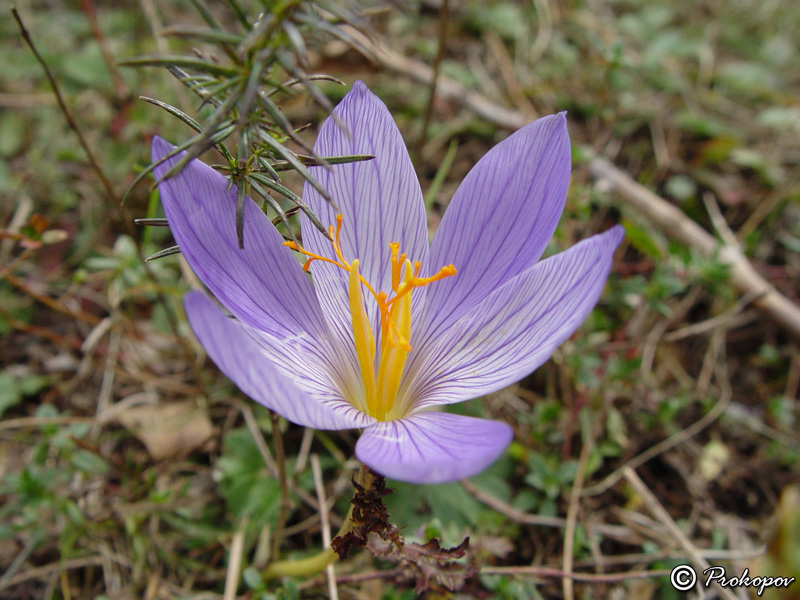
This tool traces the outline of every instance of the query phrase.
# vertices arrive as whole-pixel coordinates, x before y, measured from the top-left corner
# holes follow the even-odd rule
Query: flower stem
[[[313,575],[321,571],[336,560],[338,555],[329,547],[316,554],[305,558],[274,561],[267,566],[263,573],[264,580],[284,576],[291,576],[300,577]],[[367,467],[362,464],[356,477],[356,483],[367,489],[374,481],[374,477]],[[353,521],[353,504],[350,508],[341,527],[335,537],[343,536],[358,524]],[[324,506],[319,508],[324,511]]]

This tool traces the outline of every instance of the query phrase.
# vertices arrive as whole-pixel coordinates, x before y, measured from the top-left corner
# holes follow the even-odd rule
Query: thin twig
[[[551,41],[553,20],[551,10],[547,0],[534,0],[534,5],[537,11],[538,25],[537,35],[534,43],[528,52],[526,59],[528,65],[534,65],[546,51]]]
[[[461,104],[480,117],[507,129],[516,130],[528,123],[521,113],[498,105],[477,92],[466,87],[459,82],[444,75],[437,77],[437,94]],[[402,74],[423,85],[429,85],[434,76],[433,68],[424,63],[408,58],[349,26],[343,26],[342,30],[354,41],[354,48],[366,56],[389,70]]]
[[[60,576],[61,590],[62,596],[64,600],[72,600],[70,589],[69,578],[67,570],[62,570],[59,575]]]
[[[58,345],[61,345],[76,350],[80,350],[82,346],[82,342],[78,339],[63,336],[54,332],[47,328],[28,324],[15,318],[0,304],[0,314],[11,328],[27,333],[47,339]]]
[[[466,491],[481,502],[517,523],[547,527],[561,528],[566,527],[567,520],[559,517],[550,517],[532,514],[521,511],[476,487],[470,481],[465,479],[460,481]],[[630,530],[624,527],[605,524],[599,524],[594,528],[598,533],[621,540],[630,540],[632,536]]]
[[[269,449],[259,428],[252,410],[248,404],[237,402],[238,407],[245,419],[245,422],[268,469],[272,477],[279,478],[278,466]],[[290,479],[288,483],[290,491],[297,495],[302,501],[315,510],[319,510],[319,506],[315,498],[299,487]]]
[[[678,304],[668,318],[662,320],[654,326],[647,336],[643,345],[641,364],[640,371],[644,377],[649,377],[650,375],[658,344],[661,338],[670,326],[677,322],[681,322],[698,300],[704,288],[695,285]]]
[[[346,574],[337,576],[337,583],[358,583],[378,579],[390,579],[404,575],[404,569],[394,569],[392,570]]]
[[[66,315],[74,319],[84,321],[94,325],[100,323],[101,319],[95,315],[81,311],[78,312],[71,310],[58,301],[29,287],[25,281],[17,277],[13,273],[9,272],[5,274],[5,279],[12,285],[25,294],[51,309]]]
[[[0,431],[22,428],[33,427],[41,427],[55,425],[86,424],[93,424],[97,420],[93,417],[65,416],[67,417],[25,417],[5,420],[0,423]]]
[[[20,241],[24,240],[28,237],[20,233],[20,229],[29,222],[34,206],[32,199],[26,193],[21,193],[17,195],[17,205],[11,218],[6,224],[4,229],[0,230],[0,235],[3,239],[0,242],[0,262],[4,262],[11,257],[11,252],[16,243]],[[32,249],[30,247],[23,250],[22,254]],[[1,280],[4,275],[0,275]]]
[[[25,249],[6,266],[0,268],[0,281],[10,275],[34,253],[35,249],[30,247]],[[9,241],[8,239],[3,241]]]
[[[515,72],[514,63],[506,48],[502,39],[499,34],[488,28],[485,35],[487,45],[494,56],[498,63],[505,87],[520,112],[524,115],[527,120],[531,121],[535,120],[539,116],[537,111],[526,96],[518,80]]]
[[[685,534],[678,526],[663,506],[632,468],[626,466],[623,470],[623,474],[626,480],[635,490],[642,499],[649,512],[655,516],[666,528],[687,554],[688,558],[697,571],[703,572],[711,566]],[[728,600],[737,600],[736,595],[726,588],[719,585],[714,581],[715,586],[720,595]]]
[[[712,318],[692,324],[670,332],[664,335],[662,339],[665,342],[672,342],[693,336],[713,331],[719,328],[732,329],[739,327],[752,321],[757,318],[758,312],[754,310],[743,312],[744,308],[756,298],[755,294],[750,293],[745,295],[736,302],[736,304],[718,315]]]
[[[256,421],[252,410],[249,405],[245,403],[241,403],[239,407],[242,414],[245,420],[245,423],[268,469],[273,477],[277,477],[278,469],[277,465],[265,441]]]
[[[670,574],[670,570],[636,571],[632,571],[610,574],[578,573],[568,573],[554,568],[531,566],[510,567],[481,567],[481,574],[487,574],[540,577],[545,578],[559,578],[568,579],[575,582],[592,583],[612,583],[634,579],[641,579],[663,577]]]
[[[145,258],[140,240],[136,234],[133,224],[116,193],[110,180],[103,170],[95,154],[88,143],[64,99],[57,81],[35,45],[16,8],[12,6],[11,11],[13,16],[17,23],[24,41],[28,46],[41,66],[52,88],[58,104],[69,126],[77,136],[80,144],[87,155],[90,165],[100,180],[108,198],[118,207],[131,238],[135,240],[140,259],[144,262]],[[180,335],[176,315],[163,292],[158,285],[158,281],[149,265],[145,263],[144,268],[146,275],[153,285],[160,304],[164,307],[164,312],[171,330],[187,353],[191,352],[190,347],[184,337]]]
[[[286,524],[291,508],[291,502],[287,480],[286,458],[282,433],[280,430],[280,416],[270,409],[270,415],[272,426],[272,435],[278,473],[278,479],[280,487],[280,511],[273,535],[272,554],[273,560],[277,559],[283,539],[283,530]],[[320,510],[325,509],[321,505]]]
[[[427,137],[427,133],[433,113],[433,109],[435,102],[437,86],[441,64],[445,54],[447,37],[448,5],[448,0],[442,0],[439,14],[438,23],[439,33],[437,53],[432,68],[432,76],[429,83],[429,90],[428,101],[424,115],[422,128],[420,134],[417,144],[417,153],[419,153],[424,145]]]
[[[121,340],[121,335],[119,331],[112,328],[109,341],[109,349],[106,357],[102,381],[95,412],[97,419],[91,430],[91,437],[98,437],[104,417],[111,404],[117,364]]]
[[[163,33],[164,28],[153,0],[140,0],[143,12],[148,22],[157,50],[160,55],[165,56],[169,54],[169,49]],[[185,88],[176,78],[171,77],[169,80],[174,93],[177,96],[180,107],[184,112],[188,112],[192,106]]]
[[[236,596],[236,591],[238,587],[242,562],[244,546],[246,522],[243,522],[238,529],[233,535],[230,550],[224,590],[223,600],[235,600]]]
[[[680,551],[661,550],[659,551],[603,556],[603,566],[650,563],[657,561],[679,559],[684,558],[685,554]],[[720,561],[750,561],[764,555],[767,547],[763,546],[752,550],[738,550],[698,549],[699,553],[707,560]],[[573,567],[588,568],[596,567],[598,562],[593,559],[576,560]]]
[[[731,230],[726,221],[713,194],[707,191],[703,195],[703,200],[714,228],[722,239],[728,246],[738,249],[740,249],[740,245],[735,233]]]
[[[117,99],[125,102],[130,101],[131,97],[130,90],[121,75],[110,49],[108,41],[101,28],[97,16],[97,12],[93,0],[82,0],[82,9],[88,20],[94,37],[101,51],[105,63],[113,82]]]
[[[475,486],[469,480],[465,479],[460,483],[468,493],[484,504],[506,516],[513,521],[518,523],[549,527],[561,528],[566,526],[566,520],[559,517],[551,517],[527,513],[511,506]]]
[[[594,446],[595,431],[592,426],[583,444],[576,472],[570,493],[564,538],[564,544],[562,558],[564,572],[568,575],[572,574],[574,555],[574,542],[577,516],[580,505],[581,492],[586,472],[586,468],[590,452]],[[573,582],[570,576],[565,576],[562,582],[562,588],[565,600],[574,600]]]
[[[314,437],[314,430],[309,428],[305,428],[295,464],[294,473],[297,475],[305,469],[311,447]]]
[[[731,399],[731,394],[723,394],[713,408],[701,418],[690,426],[672,435],[633,458],[605,478],[599,483],[583,490],[582,495],[587,496],[597,495],[606,491],[623,478],[626,469],[636,469],[653,458],[693,437],[717,420],[726,411]]]
[[[99,163],[93,151],[89,145],[62,95],[59,84],[36,47],[15,6],[11,6],[11,12],[19,28],[23,39],[30,49],[44,71],[46,77],[52,88],[58,104],[67,121],[68,125],[78,137],[81,146],[87,155],[90,164],[102,183],[109,198],[114,200],[118,206],[119,201],[111,183]]]
[[[18,574],[0,583],[0,591],[18,585],[23,582],[41,578],[51,574],[69,570],[83,568],[91,566],[101,566],[103,561],[102,556],[93,556],[91,557],[79,558],[64,560],[39,567],[34,568]],[[119,562],[123,566],[129,567],[130,564]]]
[[[596,158],[589,163],[589,170],[594,178],[606,182],[612,190],[621,196],[642,215],[646,217],[668,235],[688,246],[695,249],[708,258],[715,257],[721,262],[730,266],[732,284],[744,294],[754,294],[758,297],[754,302],[793,335],[800,337],[800,308],[784,296],[770,283],[755,270],[747,258],[735,247],[718,241],[679,209],[638,183],[604,159]]]
[[[320,513],[323,543],[324,548],[330,547],[331,541],[330,529],[324,484],[318,456],[315,454],[311,454],[310,459],[317,497],[320,507]],[[330,600],[338,600],[338,591],[334,563],[329,563],[326,568],[329,596]]]

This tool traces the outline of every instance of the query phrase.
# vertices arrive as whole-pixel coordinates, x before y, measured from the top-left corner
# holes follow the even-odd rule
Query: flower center
[[[400,254],[400,245],[396,242],[389,243],[391,254],[390,259],[392,271],[391,296],[385,291],[376,291],[359,272],[359,259],[347,261],[343,255],[340,244],[340,235],[342,227],[342,215],[337,215],[335,232],[333,225],[328,228],[336,259],[332,259],[309,252],[291,241],[283,244],[309,258],[302,268],[307,272],[314,259],[338,266],[349,273],[348,288],[350,309],[356,354],[365,391],[363,404],[357,408],[379,420],[391,420],[402,416],[395,404],[407,356],[411,349],[410,340],[411,332],[412,292],[416,289],[456,274],[456,269],[452,264],[441,268],[435,275],[428,277],[419,277],[421,262],[412,263],[405,254]],[[380,358],[376,366],[376,344],[365,306],[363,287],[371,294],[378,306],[380,323]]]

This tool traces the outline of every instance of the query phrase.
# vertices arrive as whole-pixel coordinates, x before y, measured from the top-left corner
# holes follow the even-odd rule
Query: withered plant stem
[[[116,96],[118,101],[128,103],[132,98],[130,90],[121,75],[114,59],[107,39],[100,26],[95,5],[93,0],[82,0],[81,5],[83,11],[88,21],[93,35],[101,51],[107,69],[113,81]]]
[[[289,494],[289,490],[287,477],[286,460],[282,434],[280,430],[280,418],[278,414],[270,410],[270,415],[272,427],[272,435],[279,481],[281,498],[280,503],[280,512],[273,536],[271,557],[274,559],[279,555],[280,548],[283,538],[283,533],[291,508],[291,500]],[[324,506],[319,508],[324,511]]]
[[[141,242],[137,235],[133,224],[115,191],[111,182],[103,170],[94,152],[91,148],[74,118],[72,113],[65,101],[58,83],[49,67],[42,57],[15,6],[10,9],[20,30],[21,36],[34,55],[44,72],[51,86],[59,107],[69,126],[77,136],[80,144],[87,155],[90,165],[100,180],[108,198],[114,202],[120,212],[130,237],[134,240],[147,277],[153,285],[160,304],[164,307],[166,317],[171,330],[188,355],[193,351],[186,340],[180,335],[176,316],[166,297],[161,290],[157,280],[150,266],[146,263]]]
[[[71,110],[65,101],[58,83],[49,67],[39,52],[22,19],[14,5],[10,9],[19,28],[23,39],[42,68],[52,88],[60,109],[64,116],[68,125],[78,137],[81,146],[86,153],[91,166],[101,181],[109,198],[115,201],[119,206],[119,200],[108,177],[106,176],[95,155],[74,118]]]
[[[422,129],[416,145],[416,154],[420,153],[425,143],[432,115],[436,94],[440,68],[445,54],[447,37],[447,25],[449,8],[448,4],[448,0],[442,0],[438,22],[439,33],[437,54],[434,60],[433,67],[433,75],[429,84],[429,92],[428,101],[424,116]]]

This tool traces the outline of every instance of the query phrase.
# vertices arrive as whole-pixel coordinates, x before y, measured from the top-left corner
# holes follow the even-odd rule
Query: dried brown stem
[[[567,520],[559,517],[549,517],[532,514],[521,511],[476,487],[468,480],[462,480],[461,483],[465,490],[481,502],[517,523],[539,526],[561,528],[566,527]],[[632,540],[632,534],[628,528],[619,526],[604,524],[594,525],[594,530],[606,536],[621,540]]]
[[[280,487],[280,510],[273,536],[272,555],[273,559],[278,557],[281,544],[283,540],[283,531],[287,521],[292,504],[290,499],[286,463],[286,458],[282,433],[280,430],[280,418],[278,414],[270,410],[270,414],[272,426],[272,436],[278,473],[278,479]],[[320,505],[320,510],[324,510],[324,506]]]
[[[670,570],[638,571],[629,571],[611,574],[569,573],[553,568],[532,566],[513,567],[485,567],[480,570],[481,574],[490,574],[520,576],[529,576],[547,578],[564,578],[575,582],[590,583],[612,583],[634,579],[642,579],[669,576]]]
[[[95,5],[93,0],[82,0],[82,9],[88,20],[93,36],[97,42],[101,50],[102,56],[113,82],[116,95],[118,100],[128,102],[131,98],[130,90],[121,75],[110,49],[107,39],[100,26]]]
[[[54,573],[63,572],[74,569],[79,569],[94,566],[102,566],[103,562],[103,557],[97,556],[69,559],[30,569],[26,571],[13,576],[4,581],[0,582],[0,591],[34,579],[38,579]],[[128,568],[130,565],[126,563],[119,563]]]
[[[60,109],[66,120],[68,125],[78,137],[81,146],[87,155],[90,165],[101,181],[108,197],[113,200],[119,206],[119,200],[108,177],[106,176],[95,155],[84,136],[82,131],[75,120],[72,112],[64,100],[60,87],[49,67],[37,49],[15,6],[11,6],[11,12],[20,30],[23,39],[30,49],[43,70],[52,88]]]
[[[242,523],[237,531],[233,535],[229,555],[224,591],[223,600],[235,600],[236,596],[236,592],[239,584],[240,574],[244,548],[245,534],[245,523]]]
[[[50,340],[57,345],[63,346],[78,351],[82,349],[82,343],[79,339],[60,335],[46,328],[29,324],[14,318],[4,307],[0,306],[0,314],[13,329],[27,333]]]
[[[320,508],[320,513],[323,543],[324,548],[330,547],[331,541],[329,522],[329,515],[327,506],[325,490],[320,463],[317,455],[313,454],[310,458],[316,493]],[[329,596],[330,600],[338,600],[338,591],[334,563],[329,563],[326,568],[326,574],[328,585]]]
[[[697,571],[701,572],[711,567],[708,562],[670,516],[664,507],[631,467],[624,467],[623,473],[626,480],[642,499],[649,512],[668,529],[671,535],[685,551],[689,560]],[[722,587],[714,580],[714,585],[721,596],[727,600],[737,600],[736,595],[728,588]]]
[[[693,424],[658,443],[633,458],[605,478],[599,483],[583,490],[582,496],[596,495],[606,491],[625,476],[626,469],[635,469],[657,456],[678,445],[692,438],[719,418],[725,411],[730,403],[731,393],[723,393],[720,399],[710,411]]]
[[[417,144],[417,151],[419,152],[425,144],[435,102],[438,81],[441,64],[446,50],[447,30],[448,13],[449,11],[448,0],[442,0],[439,15],[438,23],[439,33],[437,53],[432,68],[432,75],[429,84],[429,92],[428,101],[424,115],[422,128],[420,134]]]
[[[96,326],[102,319],[92,314],[79,311],[73,311],[66,307],[58,301],[48,296],[39,293],[28,286],[25,282],[9,272],[5,274],[5,279],[12,285],[25,294],[51,309],[66,315],[74,319],[84,321]]]
[[[590,162],[589,169],[595,179],[606,182],[612,191],[618,194],[641,215],[647,218],[668,235],[688,246],[697,249],[706,257],[716,256],[719,261],[730,266],[732,284],[743,293],[756,296],[754,303],[792,334],[800,339],[800,308],[784,296],[756,270],[738,248],[729,244],[721,243],[675,206],[661,198],[603,159],[597,158]]]
[[[563,568],[566,575],[562,582],[562,588],[565,600],[572,600],[574,596],[572,574],[574,555],[574,542],[578,511],[580,504],[581,493],[586,472],[586,468],[591,449],[594,447],[594,431],[591,429],[583,444],[572,488],[570,492],[569,503],[564,534],[563,560]]]
[[[480,117],[507,129],[516,130],[528,123],[521,113],[498,105],[487,99],[481,94],[467,88],[459,82],[441,74],[437,79],[437,93],[466,107]],[[341,27],[354,42],[354,47],[365,56],[391,71],[399,73],[423,85],[429,85],[434,76],[434,70],[424,63],[408,58],[349,26]]]
[[[144,262],[145,258],[142,251],[141,242],[137,236],[135,229],[111,183],[102,168],[94,152],[88,143],[64,99],[59,85],[53,74],[36,47],[16,8],[12,6],[11,11],[13,16],[17,23],[24,41],[29,47],[42,68],[53,90],[57,103],[69,126],[77,136],[80,144],[87,155],[90,165],[100,180],[108,198],[117,206],[130,236],[135,240],[140,259]],[[187,352],[191,351],[190,347],[184,337],[179,334],[177,319],[171,306],[159,286],[156,278],[149,266],[145,262],[144,267],[146,275],[153,285],[157,296],[164,309],[168,323],[173,333]]]

